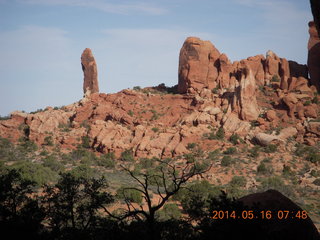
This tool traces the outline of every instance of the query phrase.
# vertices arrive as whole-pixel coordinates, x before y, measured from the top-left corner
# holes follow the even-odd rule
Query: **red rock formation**
[[[203,41],[198,38],[190,37],[186,39],[180,52],[179,61],[179,74],[178,93],[187,93],[188,89],[191,88],[196,91],[199,91],[204,88],[214,88],[216,84],[215,82],[218,76],[218,71],[216,66],[216,62],[220,54],[218,50],[208,41]]]
[[[256,56],[247,58],[246,60],[241,60],[241,63],[248,65],[250,69],[251,69],[254,76],[258,85],[264,85],[265,83],[265,73],[264,69],[265,57],[262,55],[258,55]]]
[[[93,55],[91,49],[87,48],[83,51],[83,52],[81,56],[81,61],[82,69],[84,73],[84,79],[83,88],[84,94],[87,94],[98,93],[99,91],[98,79],[97,66]]]
[[[308,44],[308,66],[311,82],[314,85],[318,88],[318,91],[320,91],[320,39],[314,22],[310,21],[312,22],[309,22],[309,32],[310,36]]]
[[[280,59],[275,53],[270,50],[269,50],[266,55],[265,72],[265,77],[270,80],[274,76],[279,76],[279,71]]]
[[[257,103],[256,94],[256,82],[251,70],[248,66],[245,66],[245,67],[242,72],[239,91],[239,101],[241,109],[240,111],[240,115],[242,120],[252,121],[253,120],[257,120],[257,119],[259,115],[259,108]]]

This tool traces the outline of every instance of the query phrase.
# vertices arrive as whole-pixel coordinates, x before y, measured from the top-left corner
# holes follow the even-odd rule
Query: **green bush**
[[[310,153],[306,156],[306,160],[312,162],[312,163],[316,163],[320,162],[320,154],[315,152],[308,152]]]
[[[245,177],[243,176],[233,176],[232,180],[228,183],[231,185],[239,187],[245,187],[247,182]]]
[[[273,173],[273,169],[271,165],[267,165],[263,162],[262,162],[258,165],[257,169],[257,173],[260,174],[269,174]]]
[[[106,168],[110,168],[111,169],[115,167],[115,156],[113,152],[109,152],[109,153],[101,155],[98,161],[98,163],[101,167],[102,166]]]
[[[82,164],[78,166],[70,171],[70,174],[76,178],[78,179],[82,178],[87,179],[94,178],[95,174],[96,176],[96,171],[89,166],[85,164]]]
[[[36,144],[32,141],[27,138],[23,137],[22,136],[19,140],[19,144],[18,144],[21,150],[26,152],[27,153],[31,153],[35,152],[38,148]]]
[[[52,136],[46,136],[44,139],[44,145],[51,146],[53,146],[53,141]]]
[[[264,152],[269,153],[275,153],[277,150],[277,145],[273,144],[268,144],[270,145],[265,146],[263,149]]]
[[[157,219],[160,221],[165,221],[172,220],[172,219],[176,220],[180,219],[181,215],[181,212],[177,204],[173,203],[167,203],[161,210],[157,212]]]
[[[140,168],[147,169],[154,167],[155,159],[141,158],[140,160],[140,164],[138,164],[142,167]]]
[[[256,145],[258,146],[255,146],[249,150],[249,156],[255,158],[257,158],[259,156],[259,152],[261,148],[259,147],[261,146]]]
[[[156,133],[157,132],[159,131],[159,128],[155,127],[154,126],[151,130]]]
[[[236,145],[242,142],[242,140],[239,135],[235,133],[236,134],[232,134],[230,137],[229,141],[235,145]]]
[[[48,167],[46,167],[40,164],[29,162],[24,162],[19,162],[11,166],[10,165],[10,169],[15,169],[19,171],[20,172],[23,179],[34,182],[39,186],[40,186],[51,181],[54,181],[57,177],[58,172],[55,172]]]
[[[58,161],[54,155],[51,155],[47,156],[47,157],[43,159],[43,166],[49,168],[53,171],[58,173],[62,171],[64,171],[64,166]]]
[[[229,156],[224,156],[221,161],[221,166],[228,166],[234,163],[234,159],[233,159]]]
[[[220,150],[218,149],[215,150],[208,153],[208,159],[213,160],[217,159],[217,156],[220,152]]]
[[[90,140],[89,136],[82,136],[81,138],[82,142],[81,145],[82,147],[87,149],[91,148],[90,144]]]
[[[317,179],[313,181],[313,185],[314,184],[318,186],[320,186],[320,178],[317,178]]]
[[[141,204],[143,199],[142,196],[141,192],[138,191],[134,189],[125,187],[121,187],[121,188],[117,190],[117,194],[118,199],[121,199],[127,201]]]
[[[198,145],[195,143],[188,143],[187,146],[188,151],[189,150],[193,149]]]
[[[173,198],[175,200],[180,201],[181,205],[186,213],[191,217],[195,218],[199,218],[204,215],[208,214],[208,209],[210,205],[210,200],[215,197],[219,196],[220,192],[219,188],[209,183],[209,182],[205,180],[199,182],[199,181],[192,183],[188,184],[186,188],[180,190]]]
[[[231,147],[227,149],[222,153],[227,154],[231,154],[229,155],[236,153],[237,151],[238,150],[234,147]]]
[[[278,191],[290,198],[294,197],[295,195],[291,186],[285,184],[283,180],[279,177],[277,176],[273,176],[275,177],[264,178],[258,188],[258,192],[261,191],[266,191],[270,189],[273,189]]]
[[[132,149],[129,149],[125,150],[125,151],[121,153],[121,160],[124,161],[129,162],[133,162],[134,160],[133,152]]]

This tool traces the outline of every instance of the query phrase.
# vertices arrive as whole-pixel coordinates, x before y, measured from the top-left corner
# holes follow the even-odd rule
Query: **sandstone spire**
[[[93,55],[91,49],[87,48],[83,51],[83,52],[81,56],[81,61],[82,69],[84,73],[84,77],[83,90],[85,95],[86,95],[99,92],[97,66]]]

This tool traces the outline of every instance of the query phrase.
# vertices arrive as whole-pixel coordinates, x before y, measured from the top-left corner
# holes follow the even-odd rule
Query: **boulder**
[[[93,93],[98,93],[99,91],[98,78],[97,66],[93,55],[91,49],[87,48],[86,48],[83,52],[81,56],[81,62],[82,68],[84,75],[84,80],[83,87],[84,95],[89,95]]]

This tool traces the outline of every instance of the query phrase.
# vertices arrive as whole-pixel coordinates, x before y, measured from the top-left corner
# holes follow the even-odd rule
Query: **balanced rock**
[[[215,82],[218,76],[218,71],[216,63],[220,55],[219,51],[218,51],[210,41],[203,41],[198,38],[194,37],[190,37],[186,39],[180,52],[179,61],[179,73],[178,92],[182,94],[187,92],[190,87],[196,91],[200,91],[204,88],[214,88],[216,83]]]
[[[84,73],[84,77],[83,90],[85,95],[89,95],[92,93],[98,93],[99,91],[98,79],[97,66],[93,55],[91,49],[87,48],[83,51],[83,52],[81,56],[81,61],[82,69]]]

